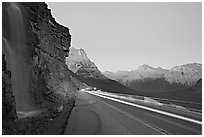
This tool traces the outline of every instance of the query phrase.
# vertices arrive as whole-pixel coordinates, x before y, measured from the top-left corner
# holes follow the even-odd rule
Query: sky
[[[198,3],[187,2],[189,3],[145,3],[139,2],[127,3],[123,2],[111,3],[95,3],[85,2],[83,3],[79,2],[75,3],[71,2],[61,2],[55,3],[49,2],[48,6],[51,10],[53,16],[57,22],[69,28],[72,36],[71,45],[76,48],[81,48],[85,50],[90,60],[94,62],[98,66],[99,70],[104,71],[133,70],[142,65],[147,64],[153,67],[161,67],[167,69],[180,65],[188,63],[202,63],[202,4],[197,2]]]

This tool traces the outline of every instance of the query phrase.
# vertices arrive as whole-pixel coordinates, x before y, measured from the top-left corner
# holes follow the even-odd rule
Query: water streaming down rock
[[[30,75],[31,71],[30,70],[31,62],[31,58],[29,53],[29,49],[26,43],[25,29],[24,25],[23,16],[21,12],[21,10],[17,3],[9,3],[8,7],[7,8],[9,24],[9,33],[8,38],[3,37],[3,51],[6,56],[7,66],[10,71],[11,71],[11,75],[12,87],[15,98],[17,111],[30,111],[36,108],[34,106],[34,101],[33,101],[30,89]]]

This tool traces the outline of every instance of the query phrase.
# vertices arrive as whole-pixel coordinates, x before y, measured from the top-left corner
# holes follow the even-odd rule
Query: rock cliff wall
[[[26,3],[25,5],[30,9],[30,13],[28,17],[29,18],[31,30],[37,38],[39,42],[34,48],[33,65],[33,71],[32,69],[33,75],[33,83],[32,87],[33,91],[36,95],[36,100],[41,103],[48,105],[52,102],[58,102],[59,104],[69,98],[73,97],[76,91],[75,86],[71,81],[69,71],[65,64],[65,58],[68,54],[69,49],[71,40],[71,36],[69,32],[69,29],[58,24],[51,15],[50,10],[47,9],[47,5],[45,3],[41,3],[35,8]],[[47,99],[49,101],[43,101]],[[38,91],[38,93],[35,92]]]
[[[15,98],[17,111],[30,111],[36,109],[46,108],[50,110],[54,110],[63,104],[68,100],[75,97],[75,92],[78,88],[70,75],[70,71],[65,64],[65,59],[68,54],[71,40],[71,36],[68,28],[61,25],[57,23],[51,14],[51,10],[48,8],[46,3],[34,3],[31,2],[27,3],[2,3],[2,13],[3,54],[5,57],[6,66],[11,73],[11,82],[2,88],[4,88],[3,93],[8,92],[9,96],[12,96],[11,91],[16,88],[12,85],[16,85],[15,77],[20,77],[17,84],[28,83],[28,88],[29,96],[25,96],[19,91],[12,91]],[[23,19],[23,29],[20,31],[24,31],[25,36],[24,41],[17,42],[13,37],[11,33],[15,33],[14,27],[10,24],[16,20],[12,20],[10,13],[10,8],[19,12],[19,14]],[[13,106],[15,103],[13,98],[3,96],[3,103]],[[17,70],[18,72],[24,71],[24,74],[25,75],[14,75]],[[2,80],[9,79],[9,74],[3,76]],[[26,104],[30,105],[32,109],[27,109]],[[14,118],[16,113],[11,112]],[[3,75],[8,72],[3,71]],[[25,100],[31,101],[26,103]],[[26,67],[26,72],[24,70]],[[27,71],[27,76],[25,74]],[[18,87],[22,85],[18,85]]]
[[[7,70],[5,58],[5,55],[3,55],[2,58],[2,120],[7,122],[8,120],[10,121],[11,119],[11,121],[16,119],[17,117],[16,111],[15,100],[12,92],[11,79],[11,72],[8,70]],[[5,123],[4,121],[3,123]]]

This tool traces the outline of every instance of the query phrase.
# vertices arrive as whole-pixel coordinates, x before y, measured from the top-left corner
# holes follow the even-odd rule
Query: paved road
[[[170,134],[174,134],[178,135],[180,134],[184,135],[193,134],[193,135],[197,134],[201,134],[202,126],[200,125],[177,119],[166,116],[153,112],[130,106],[116,102],[91,95],[82,91],[78,91],[78,93],[76,101],[75,106],[70,117],[64,134],[79,135],[97,135],[95,134],[104,135],[145,135]]]

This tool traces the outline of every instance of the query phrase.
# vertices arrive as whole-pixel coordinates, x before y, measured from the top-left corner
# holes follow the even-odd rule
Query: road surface
[[[68,120],[68,124],[65,130],[64,134],[73,135],[153,135],[168,134],[181,135],[179,134],[186,135],[191,135],[202,134],[202,126],[198,124],[185,121],[174,118],[153,112],[116,102],[106,99],[95,96],[78,90],[78,94],[76,99],[75,106],[69,119]]]

